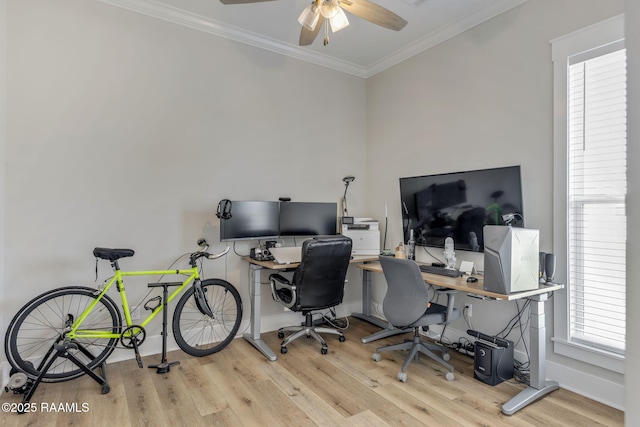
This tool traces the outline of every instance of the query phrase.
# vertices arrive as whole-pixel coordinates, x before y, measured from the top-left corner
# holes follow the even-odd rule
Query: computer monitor
[[[337,234],[337,203],[327,202],[282,202],[280,205],[280,237],[295,236],[333,235]]]
[[[539,288],[539,231],[534,229],[516,228],[506,226],[488,225],[483,227],[484,243],[484,289],[493,293],[507,294]]]
[[[280,203],[276,201],[231,201],[230,218],[220,220],[220,241],[245,240],[276,239],[279,235],[279,211]]]

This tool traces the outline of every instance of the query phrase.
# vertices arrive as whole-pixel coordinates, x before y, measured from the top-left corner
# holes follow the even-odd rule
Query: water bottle
[[[415,246],[414,233],[414,229],[410,230],[410,235],[408,243],[408,253],[407,255],[408,259],[415,260]]]

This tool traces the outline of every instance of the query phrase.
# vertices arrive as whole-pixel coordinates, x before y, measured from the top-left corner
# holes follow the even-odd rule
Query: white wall
[[[570,0],[534,0],[516,8],[367,80],[368,198],[369,211],[378,213],[388,204],[390,214],[389,247],[401,241],[401,214],[399,202],[399,177],[432,174],[519,164],[522,170],[524,206],[526,226],[540,230],[541,251],[552,252],[552,185],[553,181],[552,132],[552,69],[550,40],[623,12],[624,1]],[[622,375],[554,355],[548,340],[547,377],[561,380],[561,385],[618,407],[624,404],[624,379]],[[502,330],[516,313],[516,303],[480,301],[460,294],[457,304],[473,303],[473,328],[493,334]],[[454,323],[447,333],[455,341],[457,332],[466,331],[467,326],[462,319]],[[553,331],[552,306],[550,301],[546,306],[548,331]],[[457,252],[458,258],[481,262],[483,258]],[[419,260],[432,261],[423,251],[417,250]],[[377,278],[377,290],[384,289],[382,278]],[[521,344],[516,350],[525,351]]]
[[[5,236],[4,232],[5,228],[5,164],[6,128],[6,29],[6,0],[0,0],[0,305],[4,298],[4,273],[5,243]],[[4,333],[5,329],[5,316],[0,316],[0,333]],[[0,356],[0,366],[5,359],[4,351]]]
[[[345,188],[341,177],[354,174],[358,180],[349,188],[349,208],[354,215],[363,215],[365,192],[365,84],[364,80],[97,2],[81,0],[8,0],[8,133],[5,145],[6,181],[3,185],[6,222],[0,310],[4,326],[24,302],[50,288],[75,284],[96,285],[92,250],[96,246],[133,248],[137,255],[120,263],[123,269],[163,269],[181,254],[196,248],[195,241],[202,236],[221,250],[215,209],[220,198],[274,200],[286,195],[296,201],[339,201]],[[249,319],[248,265],[233,253],[222,260],[205,263],[205,277],[224,276],[240,290]],[[127,281],[130,300],[146,293],[147,279]],[[265,296],[264,316],[282,314],[284,310]],[[351,287],[345,301],[360,301],[359,286]],[[100,262],[100,282],[112,273],[107,262]],[[246,256],[252,244],[241,242],[233,249]],[[156,324],[149,334],[158,335],[161,326]],[[158,354],[160,347],[143,349]],[[359,283],[357,271],[352,282]]]
[[[636,76],[640,75],[640,3],[636,0],[626,0],[625,5],[628,76],[635,76],[628,79],[628,165],[628,174],[629,186],[627,216],[630,220],[628,224],[628,243],[627,276],[628,280],[627,293],[627,342],[625,372],[625,425],[630,426],[640,425],[640,408],[637,404],[640,400],[640,340],[636,339],[638,335],[637,329],[640,322],[640,290],[634,279],[640,276],[640,265],[637,261],[640,253],[640,225],[637,221],[640,216],[640,168],[636,165],[640,165],[640,85]]]
[[[351,173],[358,178],[349,188],[350,214],[383,218],[385,203],[390,208],[389,248],[401,240],[398,177],[516,164],[522,164],[527,225],[541,229],[542,249],[550,252],[552,168],[551,68],[549,40],[622,12],[623,0],[534,0],[366,81],[98,3],[79,0],[0,0],[0,27],[11,41],[6,56],[3,50],[4,33],[0,33],[0,195],[0,268],[0,328],[2,332],[18,307],[40,291],[69,284],[94,284],[94,261],[90,251],[97,245],[134,247],[137,255],[125,265],[129,268],[162,268],[192,247],[198,237],[204,236],[219,247],[215,206],[220,198],[253,199],[338,200],[343,190],[342,177]],[[474,302],[474,325],[488,332],[496,332],[513,313],[512,303]],[[240,289],[249,314],[247,266],[234,255],[207,265],[206,275],[224,275]],[[638,397],[638,344],[630,340],[627,362],[626,406],[628,426],[640,418],[634,405]],[[552,369],[578,370],[586,379],[622,384],[620,376],[549,354]],[[630,215],[638,216],[637,189],[630,184]],[[282,313],[278,307],[265,300],[264,315],[273,318]],[[630,141],[637,139],[637,109],[629,108],[635,119],[629,129]],[[359,286],[350,287],[347,302],[358,304]],[[637,4],[625,0],[635,22],[640,18]],[[8,126],[5,142],[2,107],[7,98]],[[638,306],[638,291],[629,290],[629,307]],[[7,57],[8,90],[4,97],[3,62]],[[640,103],[637,88],[630,94],[630,106]],[[630,143],[629,165],[640,162]],[[637,315],[630,308],[628,325],[637,325]],[[588,384],[567,385],[591,394]],[[309,93],[308,84],[313,81],[324,89]],[[360,274],[352,271],[349,282],[360,284]],[[246,254],[250,245],[242,243],[235,250]],[[638,250],[630,241],[630,261]],[[102,264],[101,279],[108,275],[108,266]],[[378,296],[385,285],[376,277]],[[628,272],[635,274],[639,268],[631,262]],[[7,25],[1,20],[7,3]],[[630,223],[631,236],[639,234]]]

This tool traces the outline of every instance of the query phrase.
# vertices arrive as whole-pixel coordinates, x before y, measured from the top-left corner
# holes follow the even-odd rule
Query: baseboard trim
[[[566,365],[559,364],[551,361],[547,361],[546,368],[546,373],[548,378],[558,382],[561,387],[611,407],[624,411],[624,395],[625,391],[624,384],[619,384],[572,368]]]
[[[10,364],[6,361],[5,361],[0,364],[0,383],[2,387],[0,391],[0,395],[4,394],[5,392],[4,388],[8,384],[10,376],[10,372],[11,368]]]

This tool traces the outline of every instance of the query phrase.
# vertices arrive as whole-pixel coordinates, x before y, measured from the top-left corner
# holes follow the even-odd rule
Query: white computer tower
[[[506,226],[488,225],[483,227],[484,249],[484,289],[491,292],[507,294],[539,288],[539,230],[520,228]]]

